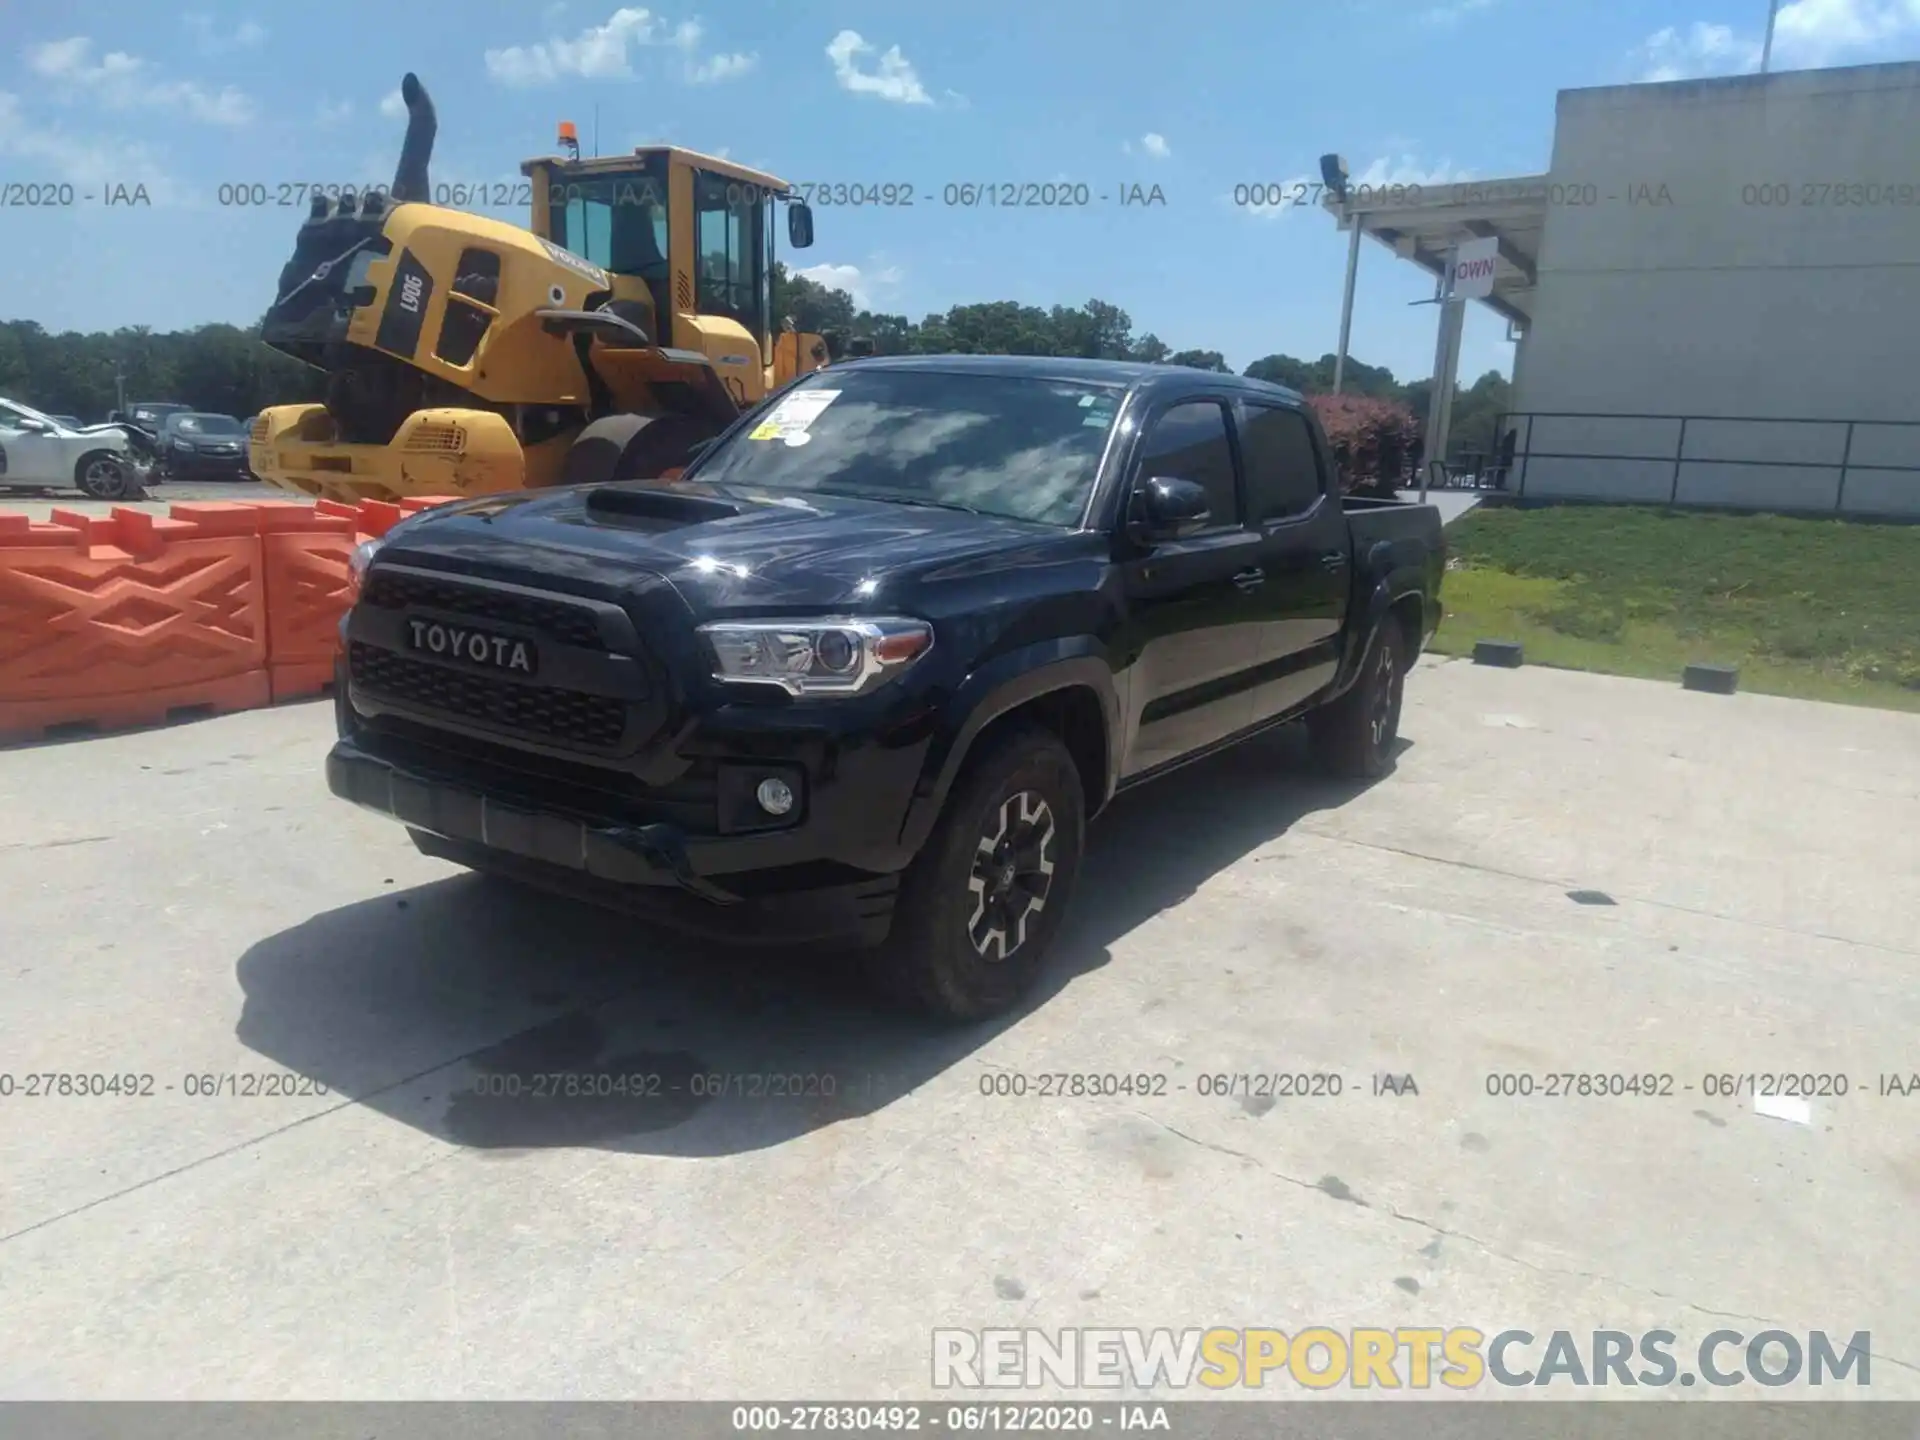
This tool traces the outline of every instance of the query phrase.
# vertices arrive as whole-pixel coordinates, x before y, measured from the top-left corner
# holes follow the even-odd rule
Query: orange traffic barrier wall
[[[101,517],[57,508],[45,523],[20,514],[0,514],[0,738],[31,737],[60,724],[132,725],[164,721],[172,710],[189,707],[226,711],[266,704],[270,698],[261,549],[254,506],[242,504],[175,504],[166,516],[122,506]]]
[[[340,621],[348,606],[348,555],[359,542],[383,535],[406,516],[444,501],[441,496],[397,502],[364,501],[352,505],[325,499],[311,504],[259,503],[268,629],[268,651],[272,698],[276,702],[322,693],[332,681]]]
[[[340,620],[347,607],[348,556],[356,543],[386,534],[398,521],[454,497],[421,497],[395,503],[269,502],[174,503],[165,515],[122,505],[103,517],[57,508],[45,523],[0,511],[0,741],[36,737],[50,727],[82,723],[110,727],[160,723],[178,709],[238,710],[318,693],[331,682]]]

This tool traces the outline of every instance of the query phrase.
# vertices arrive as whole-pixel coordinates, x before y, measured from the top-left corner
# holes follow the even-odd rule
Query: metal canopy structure
[[[1426,432],[1428,464],[1423,468],[1420,489],[1424,499],[1428,475],[1444,462],[1449,438],[1465,300],[1452,292],[1456,251],[1470,242],[1491,242],[1495,259],[1490,292],[1474,296],[1523,333],[1531,323],[1540,252],[1552,190],[1548,175],[1531,175],[1488,181],[1469,181],[1430,186],[1350,186],[1344,192],[1330,184],[1323,203],[1350,237],[1335,388],[1340,389],[1350,335],[1360,237],[1368,236],[1435,276],[1439,316],[1433,388]],[[1344,161],[1328,155],[1322,165],[1337,164],[1344,173]]]
[[[1322,203],[1345,231],[1357,225],[1363,233],[1442,280],[1445,276],[1453,246],[1477,238],[1498,240],[1498,262],[1492,295],[1481,302],[1522,329],[1530,322],[1540,249],[1552,187],[1546,175],[1535,175],[1486,181],[1468,181],[1431,186],[1357,187],[1344,205],[1329,193]]]

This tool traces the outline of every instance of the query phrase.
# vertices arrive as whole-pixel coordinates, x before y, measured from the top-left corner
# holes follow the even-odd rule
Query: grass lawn
[[[1519,640],[1527,662],[1674,681],[1688,662],[1737,664],[1743,690],[1920,712],[1920,527],[1764,516],[1719,515],[1646,507],[1478,508],[1448,528],[1450,566],[1442,591],[1447,613],[1433,648],[1445,654],[1469,654],[1476,639]]]

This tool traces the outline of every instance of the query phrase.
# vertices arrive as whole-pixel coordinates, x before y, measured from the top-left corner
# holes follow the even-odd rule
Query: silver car
[[[0,487],[77,488],[91,498],[110,500],[132,499],[141,496],[149,467],[123,425],[116,423],[73,427],[21,403],[0,397]]]

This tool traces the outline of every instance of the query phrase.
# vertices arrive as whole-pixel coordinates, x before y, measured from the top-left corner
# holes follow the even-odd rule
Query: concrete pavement
[[[1879,1075],[1919,1071],[1920,717],[1575,674],[1427,659],[1410,678],[1398,772],[1359,791],[1315,779],[1291,734],[1256,743],[1126,799],[1102,823],[1043,998],[1011,1023],[945,1033],[877,1010],[835,956],[739,955],[664,942],[596,913],[515,892],[415,854],[400,828],[331,800],[319,771],[332,717],[315,703],[0,755],[0,1072],[150,1075],[151,1095],[0,1099],[0,1398],[672,1398],[928,1396],[931,1326],[1471,1326],[1580,1330],[1872,1332],[1872,1396],[1919,1397],[1920,1099],[1876,1095]],[[1702,1090],[1707,1076],[1783,1071],[1848,1077],[1849,1095],[1813,1100],[1802,1124]],[[1522,1098],[1489,1094],[1489,1076],[1564,1072],[1672,1076],[1670,1097]],[[530,1099],[535,1075],[661,1075],[656,1096]],[[1340,1096],[1202,1095],[1203,1076],[1339,1075]],[[1160,1095],[1039,1099],[1041,1074],[1144,1075]],[[695,1077],[801,1076],[799,1099],[695,1096]],[[1413,1076],[1418,1094],[1378,1095],[1378,1075]],[[253,1075],[295,1092],[232,1096]]]

